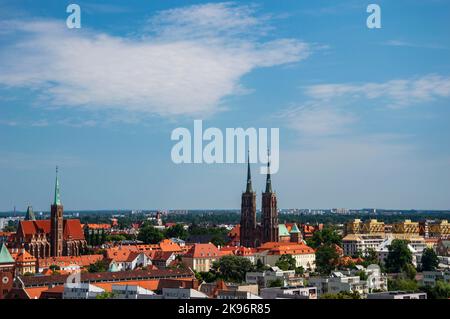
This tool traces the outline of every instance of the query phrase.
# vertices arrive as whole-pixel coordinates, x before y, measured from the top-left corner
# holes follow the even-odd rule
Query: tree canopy
[[[439,261],[437,255],[432,248],[426,248],[423,250],[422,259],[421,257],[422,269],[424,271],[433,271],[438,267],[439,263]]]
[[[275,264],[275,266],[279,267],[280,269],[285,271],[290,270],[295,270],[296,266],[296,260],[289,254],[283,254],[277,261]]]
[[[219,277],[227,281],[235,282],[239,283],[245,281],[245,276],[247,272],[254,271],[254,267],[250,260],[244,257],[231,255],[229,255],[221,258],[213,263],[213,271],[217,273]]]
[[[392,273],[396,273],[404,271],[407,269],[407,265],[412,265],[412,254],[407,245],[407,241],[395,239],[392,242],[388,249],[389,249],[388,255],[386,259],[385,264],[387,271]]]
[[[326,274],[330,274],[335,268],[338,263],[339,259],[339,256],[334,247],[330,245],[321,245],[316,251],[316,269],[319,273]]]
[[[342,243],[342,238],[337,232],[335,228],[331,226],[326,226],[321,230],[319,230],[315,232],[311,238],[307,240],[307,244],[313,248],[317,248],[322,245],[333,245],[331,244],[341,245]]]
[[[189,233],[185,230],[183,225],[181,224],[177,224],[175,225],[170,227],[166,230],[165,234],[166,238],[179,238],[184,240],[187,238],[188,234]]]
[[[142,241],[146,244],[154,244],[158,243],[165,238],[162,232],[151,225],[147,223],[145,223],[140,229],[138,234],[137,239]]]

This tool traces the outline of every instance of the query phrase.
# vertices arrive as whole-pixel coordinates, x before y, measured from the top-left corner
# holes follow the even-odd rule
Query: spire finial
[[[268,157],[267,170],[266,187],[265,193],[272,193],[271,177],[270,172],[270,151],[268,148],[267,153]]]
[[[247,193],[251,193],[253,192],[252,185],[251,177],[250,162],[250,152],[248,149],[248,165],[247,180],[247,184],[246,191]]]
[[[58,173],[58,166],[56,166],[56,173],[55,188],[54,201],[54,205],[61,205],[60,194],[59,186]]]

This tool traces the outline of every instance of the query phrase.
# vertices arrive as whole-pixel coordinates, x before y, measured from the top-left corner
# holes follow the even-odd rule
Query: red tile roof
[[[298,254],[313,254],[315,253],[314,249],[306,245],[301,243],[281,242],[267,242],[257,248],[259,252],[262,251],[269,250],[269,254],[274,255],[293,254],[297,255]]]
[[[46,268],[52,265],[65,266],[74,265],[78,265],[81,267],[85,267],[98,261],[104,259],[103,255],[98,254],[94,255],[69,256],[51,257],[38,259],[38,263],[40,268]]]
[[[159,247],[162,251],[173,252],[177,252],[182,251],[181,247],[176,243],[172,241],[169,239],[164,239],[159,243]]]
[[[208,244],[194,244],[187,252],[184,256],[184,257],[193,258],[204,258],[208,257],[215,258],[219,257],[221,255],[219,250],[216,246],[211,243],[206,243]]]
[[[111,227],[111,225],[107,224],[101,224],[87,223],[89,224],[84,224],[83,226],[88,228],[89,229],[93,229],[97,230],[98,229],[109,230]]]
[[[30,254],[24,249],[22,249],[17,255],[15,258],[16,262],[21,263],[36,262],[37,259]]]
[[[35,221],[20,221],[17,233],[20,236],[28,239],[37,234],[44,234],[49,236],[50,232],[51,222],[50,220],[37,220]],[[63,232],[64,240],[84,240],[84,233],[83,233],[80,221],[77,219],[64,219],[63,222],[64,231]]]

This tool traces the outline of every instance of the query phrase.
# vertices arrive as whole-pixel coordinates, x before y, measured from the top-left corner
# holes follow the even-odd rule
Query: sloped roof
[[[0,264],[13,263],[15,263],[15,261],[9,252],[5,244],[3,242],[2,245],[0,249]]]
[[[279,229],[279,236],[290,236],[289,232],[285,224],[280,224],[278,225]]]
[[[288,243],[280,242],[267,242],[258,247],[258,251],[268,251],[268,254],[272,255],[295,254],[295,255],[300,254],[313,254],[315,253],[314,249],[302,243],[298,243],[286,242]]]
[[[159,244],[159,248],[163,251],[177,252],[182,250],[180,246],[176,243],[172,241],[169,239],[163,239]]]
[[[32,220],[30,221],[20,221],[18,230],[17,234],[27,238],[40,233],[48,235],[50,234],[51,226],[51,220]],[[84,233],[83,233],[80,221],[77,219],[64,219],[63,222],[64,231],[63,232],[64,240],[84,240]]]
[[[294,223],[291,228],[290,233],[300,233],[300,232],[299,228],[298,228],[296,223]]]
[[[95,254],[93,255],[68,256],[49,257],[45,258],[39,258],[39,267],[43,268],[48,267],[52,265],[64,266],[73,265],[79,265],[80,267],[84,267],[103,259],[103,255],[99,254]]]
[[[17,262],[35,262],[36,260],[37,259],[30,254],[24,249],[23,249],[17,254],[16,261]]]
[[[220,256],[220,252],[217,247],[213,244],[211,243],[207,243],[209,244],[194,244],[188,251],[184,256],[184,257],[197,258],[214,257],[218,257]]]

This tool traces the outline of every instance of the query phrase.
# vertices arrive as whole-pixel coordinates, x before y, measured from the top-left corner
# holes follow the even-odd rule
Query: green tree
[[[103,272],[109,271],[108,270],[108,265],[106,261],[104,260],[100,260],[88,266],[88,272],[92,273]]]
[[[299,275],[303,275],[305,271],[304,267],[302,266],[298,267],[296,267],[295,270],[295,274]]]
[[[112,292],[108,292],[106,291],[102,293],[97,295],[96,298],[97,299],[111,299],[116,295]]]
[[[363,266],[366,267],[372,264],[378,264],[379,262],[378,255],[376,251],[372,248],[367,248],[364,252],[363,257],[364,259]]]
[[[257,271],[262,272],[267,270],[271,268],[270,267],[264,264],[263,264],[262,260],[258,258],[256,262],[255,269]]]
[[[52,265],[49,266],[49,269],[53,271],[55,271],[60,270],[60,266],[52,264]]]
[[[329,245],[321,245],[316,251],[316,271],[322,274],[330,274],[332,270],[334,270],[338,263],[339,257],[338,253],[336,251],[333,246]]]
[[[229,255],[221,258],[217,261],[213,263],[213,269],[220,277],[227,281],[235,282],[239,283],[244,281],[246,273],[249,272],[254,271],[254,267],[252,263],[247,258],[239,256]]]
[[[283,254],[277,261],[275,264],[275,266],[279,267],[280,269],[285,271],[290,270],[295,270],[296,266],[296,260],[289,254]]]
[[[404,273],[408,279],[414,280],[416,276],[417,272],[415,267],[411,264],[407,264],[404,268]]]
[[[357,291],[353,292],[352,292],[343,291],[336,294],[328,293],[324,294],[319,298],[322,299],[361,299],[361,297],[359,293]]]
[[[326,226],[321,230],[315,231],[311,239],[307,240],[307,244],[313,248],[317,248],[322,245],[330,245],[335,244],[340,246],[342,243],[342,238],[337,232],[335,228],[331,226]]]
[[[165,233],[166,238],[179,238],[184,240],[187,238],[188,234],[188,233],[184,228],[182,224],[177,224],[167,229]]]
[[[274,279],[276,280],[272,280],[268,282],[268,287],[283,287],[284,285],[283,281],[280,279]]]
[[[119,242],[127,239],[126,238],[124,235],[118,234],[111,234],[106,236],[106,242]]]
[[[106,242],[107,236],[104,229],[102,229],[100,241],[102,245],[103,244]]]
[[[147,223],[145,223],[140,229],[137,239],[142,241],[147,244],[154,244],[159,243],[162,239],[163,241],[164,237],[163,233],[151,225]]]
[[[214,235],[211,239],[211,243],[218,247],[221,246],[225,246],[226,244],[226,242],[223,236],[218,235]]]
[[[399,277],[400,278],[392,279],[388,279],[388,290],[391,291],[400,291],[398,290],[405,291],[411,291],[415,292],[419,290],[418,285],[416,281],[411,279],[407,279]]]
[[[395,273],[401,272],[405,270],[407,266],[412,264],[412,254],[407,245],[407,241],[395,239],[392,242],[388,249],[389,249],[388,255],[386,259],[385,265],[388,272]]]
[[[432,248],[426,248],[423,250],[422,259],[421,257],[422,269],[424,271],[433,271],[438,267],[439,263],[439,261],[437,255]]]
[[[426,292],[427,294],[427,298],[430,299],[446,299],[450,298],[450,283],[441,280],[437,280],[435,285],[432,287],[428,286],[420,287],[420,290]]]

